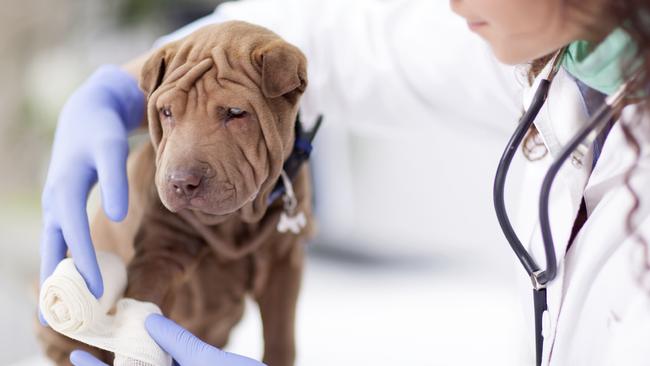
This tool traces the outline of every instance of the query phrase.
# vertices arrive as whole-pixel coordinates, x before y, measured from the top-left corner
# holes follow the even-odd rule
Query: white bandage
[[[171,357],[162,350],[149,335],[144,326],[145,318],[152,313],[162,313],[156,304],[121,297],[125,289],[127,278],[125,265],[121,259],[115,255],[104,252],[98,252],[97,257],[104,284],[104,294],[98,301],[88,289],[84,280],[77,270],[71,258],[67,258],[60,262],[52,275],[45,280],[41,287],[39,303],[40,309],[49,326],[56,331],[75,340],[115,353],[114,366],[171,366]]]

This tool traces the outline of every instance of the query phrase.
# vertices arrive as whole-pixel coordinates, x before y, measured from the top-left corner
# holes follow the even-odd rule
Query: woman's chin
[[[510,47],[506,49],[492,47],[492,50],[497,60],[501,63],[508,65],[517,65],[530,62],[534,58],[526,57],[526,55],[518,54],[517,52],[513,52],[513,49]]]

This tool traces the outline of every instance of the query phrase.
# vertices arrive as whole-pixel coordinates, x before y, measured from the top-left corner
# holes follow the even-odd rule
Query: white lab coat
[[[593,172],[591,150],[580,168],[568,162],[560,172],[551,193],[550,212],[559,273],[548,287],[548,312],[544,318],[544,361],[551,365],[647,365],[650,359],[650,274],[642,269],[643,247],[633,235],[628,235],[625,219],[633,204],[633,199],[623,182],[624,175],[634,160],[634,153],[625,138],[619,121],[611,130]],[[587,114],[576,83],[562,69],[553,82],[548,99],[535,122],[550,153],[542,161],[528,162],[517,230],[524,240],[529,240],[535,258],[544,266],[543,246],[537,218],[538,197],[542,179],[553,157],[587,120]],[[634,221],[639,233],[647,239],[650,235],[650,134],[647,115],[632,130],[645,146],[631,183],[641,203]],[[588,219],[567,252],[567,243],[583,197],[587,206]],[[635,115],[636,105],[624,108],[622,120],[627,122],[640,119]],[[524,93],[524,105],[528,106],[535,89],[535,85]]]
[[[316,168],[341,172],[334,177],[320,177],[318,190],[333,191],[343,204],[352,200],[345,184],[349,167],[341,156],[346,154],[345,138],[336,127],[336,123],[353,123],[358,130],[372,125],[374,133],[395,134],[401,130],[436,129],[442,133],[447,123],[464,124],[468,136],[474,134],[477,125],[484,136],[509,134],[522,109],[520,92],[524,84],[515,69],[499,66],[490,56],[480,41],[469,33],[461,20],[451,20],[447,2],[431,0],[249,0],[223,4],[213,14],[158,41],[162,43],[183,36],[203,24],[233,19],[245,20],[268,27],[302,49],[309,61],[309,87],[301,106],[304,120],[309,121],[318,113],[326,113],[329,125],[318,140],[328,139],[328,152],[317,161]],[[558,276],[548,287],[549,312],[546,316],[544,359],[549,365],[647,365],[650,360],[650,290],[636,281],[641,247],[626,231],[624,220],[632,201],[621,180],[632,156],[618,125],[611,131],[595,170],[591,172],[587,161],[581,170],[569,165],[562,170],[553,188],[551,200],[551,217],[558,261]],[[523,163],[526,172],[516,229],[524,241],[529,241],[535,257],[543,266],[543,255],[536,208],[541,180],[558,146],[567,141],[586,118],[576,84],[561,71],[553,84],[549,98],[536,123],[552,154],[540,161]],[[641,232],[650,239],[650,155],[644,150],[633,184],[642,202],[636,218]],[[584,193],[589,217],[569,252],[565,255],[566,243]],[[336,225],[344,227],[354,221],[351,212],[339,206]],[[527,91],[524,96],[526,106],[531,93]],[[491,180],[476,184],[489,187]]]

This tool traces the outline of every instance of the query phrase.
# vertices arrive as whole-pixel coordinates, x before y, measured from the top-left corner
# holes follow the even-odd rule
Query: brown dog
[[[129,165],[130,203],[128,218],[120,224],[112,223],[100,212],[94,220],[91,233],[97,248],[119,253],[128,264],[128,286],[125,296],[158,304],[164,313],[210,344],[220,347],[225,346],[230,331],[243,315],[245,297],[250,293],[259,305],[264,331],[264,362],[271,366],[292,365],[295,359],[294,324],[303,260],[303,243],[312,233],[309,175],[304,164],[292,180],[299,211],[306,215],[307,225],[297,234],[278,231],[277,226],[285,207],[282,200],[268,201],[293,150],[298,102],[306,86],[306,60],[301,52],[267,29],[241,22],[228,22],[202,29],[157,51],[144,65],[140,85],[148,97],[148,124],[152,143],[142,147],[132,154]],[[67,356],[73,348],[90,349],[43,328],[40,333],[48,355],[59,364],[68,364]],[[89,349],[106,361],[110,361],[110,355]]]

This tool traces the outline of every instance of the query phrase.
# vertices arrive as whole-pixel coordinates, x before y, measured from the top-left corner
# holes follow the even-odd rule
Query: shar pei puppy
[[[145,63],[141,74],[140,85],[147,98],[148,128],[151,142],[138,147],[129,158],[130,207],[127,218],[121,223],[110,222],[99,210],[90,226],[95,247],[119,254],[128,264],[128,285],[124,296],[157,303],[165,314],[207,342],[218,347],[225,347],[231,330],[243,316],[245,299],[248,295],[259,304],[263,328],[264,362],[271,366],[292,366],[295,358],[294,322],[303,264],[303,245],[313,232],[310,179],[306,162],[314,135],[303,131],[297,118],[299,101],[307,85],[306,59],[300,51],[267,29],[242,22],[228,22],[201,28],[185,38],[166,45],[154,53]],[[41,326],[39,334],[48,356],[61,365],[69,363],[68,356],[73,349],[86,349],[109,363],[113,355],[78,343]]]

